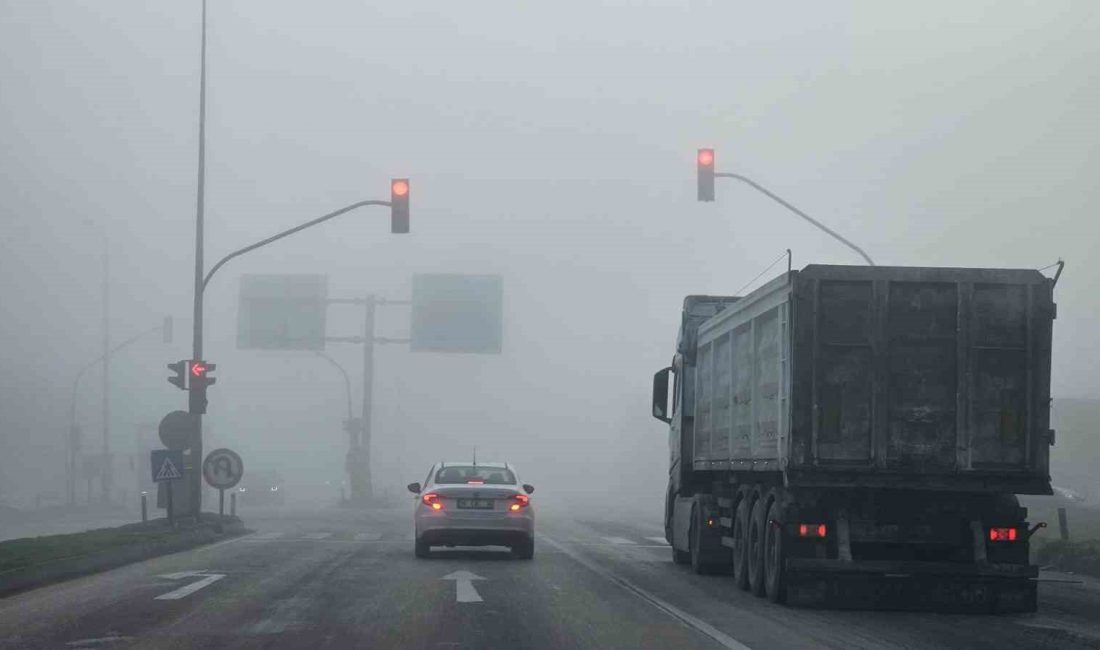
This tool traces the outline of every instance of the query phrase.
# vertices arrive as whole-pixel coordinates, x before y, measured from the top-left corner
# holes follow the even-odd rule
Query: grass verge
[[[179,522],[176,527],[169,527],[164,519],[72,534],[24,538],[0,542],[0,596],[87,574],[105,570],[150,558],[181,551],[247,533],[238,517],[226,517],[219,522],[218,515],[204,514],[198,521],[186,520]]]
[[[1070,541],[1062,541],[1058,540],[1043,544],[1034,551],[1035,562],[1042,566],[1050,566],[1060,571],[1077,573],[1100,577],[1100,540]]]

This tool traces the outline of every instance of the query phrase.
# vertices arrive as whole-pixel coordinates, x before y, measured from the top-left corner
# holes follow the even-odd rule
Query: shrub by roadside
[[[1045,542],[1034,551],[1035,561],[1040,566],[1050,566],[1060,571],[1078,573],[1100,577],[1100,540],[1068,541],[1057,541]]]

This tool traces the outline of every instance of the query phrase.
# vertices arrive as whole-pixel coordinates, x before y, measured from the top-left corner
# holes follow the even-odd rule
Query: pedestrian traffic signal
[[[391,232],[401,234],[410,232],[409,202],[410,186],[408,179],[391,179]]]
[[[208,402],[206,392],[207,388],[216,382],[216,378],[210,375],[216,368],[216,364],[210,363],[200,360],[192,360],[190,364],[190,379],[189,410],[190,414],[205,414]]]
[[[176,373],[174,376],[169,376],[168,381],[182,390],[187,390],[188,361],[182,360],[175,363],[167,364],[168,368]]]
[[[697,201],[715,201],[714,185],[715,173],[715,159],[714,150],[710,148],[698,149],[697,158],[697,174],[698,180]]]

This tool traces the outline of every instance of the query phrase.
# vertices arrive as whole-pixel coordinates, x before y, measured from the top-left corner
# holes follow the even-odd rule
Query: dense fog
[[[235,260],[214,276],[206,295],[206,358],[218,365],[210,399],[206,448],[229,446],[245,457],[246,471],[278,471],[295,495],[336,500],[344,474],[346,397],[340,373],[310,352],[261,352],[236,349],[239,279],[250,272],[327,274],[330,296],[408,299],[416,273],[498,274],[503,277],[504,339],[501,355],[415,354],[399,343],[376,346],[373,446],[374,489],[396,499],[438,459],[511,461],[547,504],[661,512],[668,458],[667,428],[649,416],[650,379],[673,355],[682,298],[693,293],[732,294],[790,247],[794,265],[862,263],[853,253],[744,185],[719,181],[716,203],[696,202],[694,157],[697,147],[714,146],[720,171],[746,174],[858,243],[878,264],[1034,268],[1067,260],[1057,291],[1052,393],[1058,398],[1100,398],[1098,229],[1100,8],[1091,2],[803,3],[800,7],[734,2],[377,3],[228,0],[209,3],[206,267],[233,250],[357,200],[388,200],[390,177],[411,178],[411,234],[392,235],[386,207],[359,210]],[[134,504],[157,421],[187,398],[166,382],[166,363],[190,357],[197,160],[199,9],[198,2],[0,2],[0,350],[0,502],[20,509],[64,500],[65,439],[75,375],[101,353],[103,242],[110,252],[110,339],[114,344],[174,316],[173,343],[151,334],[112,359],[110,441],[116,459],[116,500]],[[95,368],[80,381],[75,406],[87,451],[99,451],[103,438],[101,377]],[[325,351],[351,374],[354,410],[360,410],[362,347],[332,342]],[[336,304],[328,312],[329,336],[361,335],[362,309]],[[408,306],[379,306],[377,335],[398,338],[409,334]],[[1093,445],[1075,467],[1080,468],[1096,461]],[[756,283],[785,271],[784,259]]]

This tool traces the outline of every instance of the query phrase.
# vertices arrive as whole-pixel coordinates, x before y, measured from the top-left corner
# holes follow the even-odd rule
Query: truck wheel
[[[735,513],[732,532],[733,545],[732,552],[732,566],[734,583],[740,590],[747,590],[749,585],[748,572],[748,535],[751,505],[751,495],[746,495],[740,500]]]
[[[784,540],[785,532],[782,522],[778,500],[770,506],[765,524],[764,571],[764,582],[765,592],[768,600],[774,603],[784,603],[786,596],[785,553]]]
[[[755,595],[764,596],[764,569],[763,565],[764,547],[764,536],[766,524],[766,514],[765,509],[766,499],[762,496],[756,500],[753,507],[750,522],[748,541],[748,574],[750,591]]]
[[[703,534],[703,523],[699,508],[693,509],[692,522],[689,531],[689,538],[690,560],[693,572],[702,575],[714,573],[714,566],[710,563],[703,560],[702,538]]]

